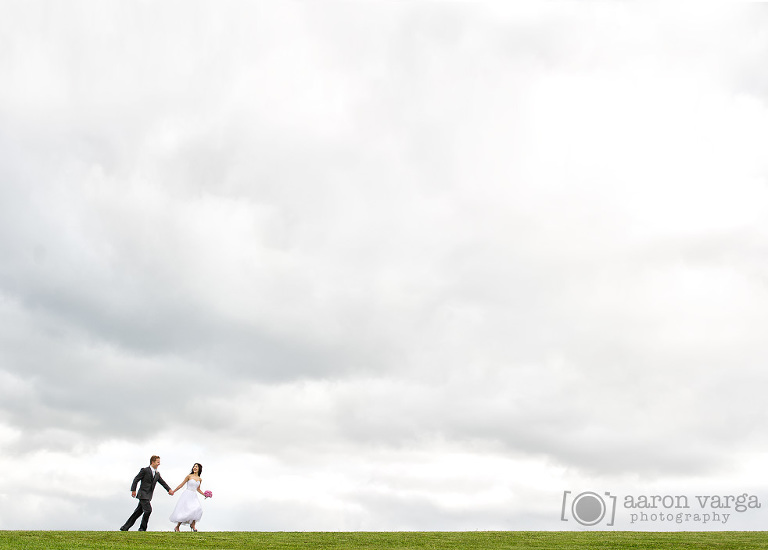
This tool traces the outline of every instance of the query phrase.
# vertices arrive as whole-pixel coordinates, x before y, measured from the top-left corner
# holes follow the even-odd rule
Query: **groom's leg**
[[[137,506],[137,507],[129,518],[126,522],[121,528],[121,530],[127,530],[134,525],[135,522],[138,518],[143,512],[143,508],[141,502],[141,500]]]
[[[143,512],[143,515],[139,530],[140,531],[147,531],[148,521],[152,511],[150,500],[143,499],[139,502]]]

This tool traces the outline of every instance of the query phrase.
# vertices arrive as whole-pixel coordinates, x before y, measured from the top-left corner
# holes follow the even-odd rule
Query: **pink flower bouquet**
[[[211,498],[212,496],[212,492],[209,490],[207,490],[203,493],[205,498]]]

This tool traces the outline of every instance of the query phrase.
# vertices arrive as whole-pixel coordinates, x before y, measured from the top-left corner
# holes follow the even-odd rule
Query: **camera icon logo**
[[[599,523],[608,516],[610,518],[605,525],[610,526],[614,525],[617,497],[612,495],[608,492],[604,493],[606,500],[595,492],[589,491],[583,492],[571,498],[571,491],[564,491],[562,500],[561,521],[568,521],[566,514],[567,509],[570,508],[570,514],[572,518],[582,525],[587,526],[593,526]],[[570,500],[570,507],[568,506]]]

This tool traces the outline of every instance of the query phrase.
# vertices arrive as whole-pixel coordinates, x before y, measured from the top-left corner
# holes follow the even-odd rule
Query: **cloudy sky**
[[[697,6],[620,3],[286,2],[57,2],[8,0],[0,4],[0,468],[0,529],[117,529],[134,508],[129,482],[154,453],[162,456],[162,475],[175,488],[196,460],[204,465],[203,488],[212,489],[201,530],[441,530],[578,528],[560,520],[563,492],[757,494],[768,510],[766,403],[768,345],[768,5]],[[174,498],[156,492],[150,530],[168,530]],[[728,528],[765,528],[764,515],[744,514]]]

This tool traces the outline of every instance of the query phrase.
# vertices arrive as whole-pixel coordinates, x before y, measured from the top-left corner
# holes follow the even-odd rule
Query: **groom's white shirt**
[[[155,477],[157,472],[155,468],[150,467],[150,468],[152,471],[153,477]]]

